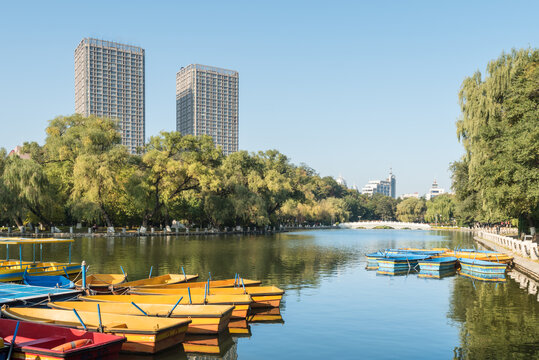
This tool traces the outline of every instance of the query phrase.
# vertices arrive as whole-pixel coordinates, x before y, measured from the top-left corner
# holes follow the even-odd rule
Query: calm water
[[[152,265],[154,275],[178,271],[183,265],[187,273],[199,273],[201,281],[207,279],[210,270],[213,279],[233,277],[236,271],[246,278],[260,279],[265,284],[274,284],[286,290],[281,312],[282,320],[274,313],[274,323],[236,324],[235,334],[205,340],[221,344],[222,358],[233,359],[325,359],[329,358],[354,359],[539,359],[539,301],[508,276],[506,282],[496,283],[485,282],[457,275],[440,279],[419,278],[416,274],[397,276],[378,275],[376,271],[367,271],[364,254],[381,248],[398,247],[469,247],[474,245],[470,235],[460,233],[384,230],[321,230],[264,236],[236,236],[224,237],[79,239],[73,247],[73,261],[87,260],[91,272],[120,272],[120,264],[128,273],[131,280],[147,276]],[[50,245],[44,249],[46,259],[62,260],[67,257],[67,245]],[[155,357],[156,359],[213,358],[209,356],[187,354],[179,347]],[[31,248],[25,250],[25,257],[31,259]]]

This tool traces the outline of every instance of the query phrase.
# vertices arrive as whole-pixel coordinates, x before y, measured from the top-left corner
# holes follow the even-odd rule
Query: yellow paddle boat
[[[24,276],[25,272],[31,275],[61,275],[68,276],[72,274],[78,274],[81,270],[81,264],[71,262],[71,252],[73,239],[61,239],[47,238],[37,239],[15,238],[0,238],[0,245],[6,245],[6,259],[0,265],[0,282],[15,281],[22,281]],[[68,263],[43,261],[43,244],[56,244],[59,243],[69,243],[69,259]],[[22,256],[22,246],[32,245],[33,249],[33,257],[32,261],[23,261]],[[19,253],[19,260],[10,259],[10,247],[14,246],[18,247]],[[36,258],[39,249],[39,262]]]
[[[128,282],[121,284],[122,288],[134,287],[145,288],[151,288],[156,287],[169,286],[174,284],[185,283],[192,280],[198,278],[198,274],[193,275],[175,274],[167,274],[163,275]]]
[[[127,341],[122,344],[122,352],[143,353],[155,353],[181,343],[185,336],[190,320],[152,317],[145,317],[104,313],[90,312],[35,308],[14,308],[2,307],[2,314],[7,317],[22,321],[51,324],[65,327],[97,331],[125,337]]]
[[[121,303],[104,303],[99,303],[101,312],[106,313],[139,316],[151,316],[187,319],[191,320],[187,332],[194,334],[213,334],[218,333],[226,329],[230,320],[234,306],[228,305],[179,305],[176,307],[172,305],[146,304],[135,304],[137,305]],[[48,306],[55,309],[70,310],[74,309],[78,311],[93,312],[97,312],[97,304],[94,302],[82,301],[67,301],[63,302],[49,302]]]
[[[179,305],[187,304],[204,305],[204,304],[213,305],[233,305],[234,309],[232,313],[232,318],[246,318],[252,302],[251,296],[246,294],[238,295],[209,295],[205,296],[200,294],[191,294],[183,297]],[[174,295],[95,295],[93,296],[82,296],[78,299],[85,301],[119,303],[125,303],[129,304],[133,302],[138,305],[141,304],[154,304],[175,305],[182,296]]]
[[[284,291],[274,286],[256,286],[254,287],[238,288],[210,288],[209,293],[211,295],[228,295],[249,294],[254,302],[251,305],[252,308],[275,307],[279,307],[284,293]],[[149,289],[139,288],[132,288],[130,291],[131,294],[140,295],[173,295],[188,296],[188,291],[185,289],[164,287],[160,288],[153,288]],[[203,295],[205,290],[204,288],[190,288],[191,294]]]
[[[112,289],[113,289],[126,281],[128,275],[124,274],[94,274],[86,276],[86,287],[91,290],[97,293],[111,293]],[[82,279],[76,282],[75,284],[78,289],[82,288]]]

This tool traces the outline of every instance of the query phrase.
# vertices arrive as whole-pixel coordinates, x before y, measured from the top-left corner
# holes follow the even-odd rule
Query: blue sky
[[[47,121],[59,115],[74,113],[74,50],[83,37],[95,37],[140,46],[146,49],[146,135],[151,136],[162,130],[175,130],[175,74],[182,66],[197,63],[239,70],[240,76],[240,148],[251,151],[276,149],[289,156],[295,164],[306,163],[324,176],[343,176],[350,185],[363,186],[368,180],[386,177],[390,166],[397,177],[397,194],[412,192],[426,193],[434,177],[447,190],[450,185],[449,163],[461,157],[462,147],[456,137],[455,122],[459,115],[458,92],[462,80],[477,70],[483,71],[488,61],[513,48],[536,47],[539,36],[539,1],[370,1],[154,1],[127,1],[25,1],[3,2],[0,18],[0,146],[9,149],[28,140],[43,143]]]

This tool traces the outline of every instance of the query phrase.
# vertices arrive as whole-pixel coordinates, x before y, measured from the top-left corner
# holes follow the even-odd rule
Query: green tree
[[[404,200],[397,205],[396,217],[399,221],[406,222],[419,222],[423,221],[425,215],[426,207],[425,201],[423,199],[410,197]]]
[[[459,197],[467,191],[478,196],[476,201],[478,216],[487,221],[496,221],[523,216],[527,218],[531,229],[535,232],[535,221],[534,216],[539,206],[539,53],[536,48],[524,50],[514,50],[509,54],[503,54],[497,59],[490,62],[487,67],[487,74],[485,78],[478,72],[464,80],[459,96],[462,117],[457,123],[457,133],[466,151],[462,164],[467,167],[468,178],[457,177],[456,189],[466,189],[459,192]],[[474,207],[467,205],[467,210]]]
[[[444,223],[449,224],[454,219],[455,209],[455,195],[449,194],[443,194],[437,196],[430,200],[426,202],[426,206],[425,219],[428,222],[441,224]]]

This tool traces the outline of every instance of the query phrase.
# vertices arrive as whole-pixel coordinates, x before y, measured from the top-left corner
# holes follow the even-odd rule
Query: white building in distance
[[[430,188],[428,193],[426,195],[426,199],[427,201],[432,199],[435,197],[445,193],[445,191],[444,189],[439,187],[436,181],[436,179],[434,179],[433,183]]]
[[[395,175],[393,175],[391,169],[389,176],[386,180],[371,180],[363,187],[361,192],[362,194],[371,195],[371,196],[377,193],[380,193],[387,196],[391,196],[392,198],[396,198],[396,179]]]

